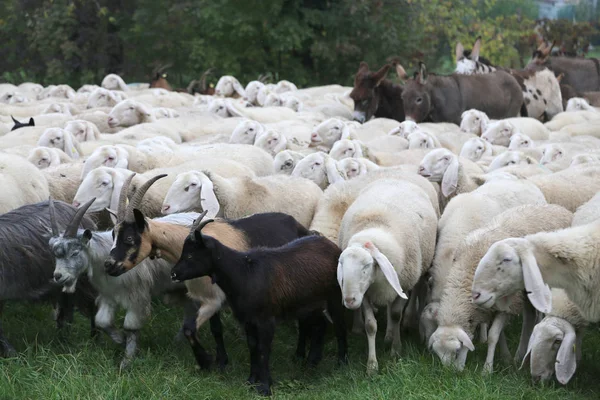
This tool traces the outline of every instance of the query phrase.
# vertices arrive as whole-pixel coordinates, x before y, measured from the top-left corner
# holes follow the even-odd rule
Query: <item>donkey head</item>
[[[377,110],[380,100],[380,94],[377,90],[386,77],[391,65],[387,64],[382,67],[379,71],[375,72],[370,71],[366,62],[361,62],[354,81],[354,87],[349,96],[354,100],[354,106],[353,119],[361,123],[365,122],[372,118]]]

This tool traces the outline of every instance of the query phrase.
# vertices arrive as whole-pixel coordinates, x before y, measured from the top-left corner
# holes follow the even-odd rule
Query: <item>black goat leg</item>
[[[344,315],[345,311],[341,299],[341,294],[339,291],[338,294],[329,299],[327,303],[330,314],[333,321],[334,329],[337,340],[338,352],[338,364],[348,364],[348,348],[346,327]]]
[[[250,374],[247,380],[249,384],[253,385],[257,382],[259,378],[258,373],[258,333],[256,327],[253,323],[247,322],[245,325],[245,327],[247,342],[250,355]]]
[[[0,346],[2,347],[3,355],[4,357],[8,357],[12,358],[17,356],[17,353],[13,346],[9,343],[8,339],[5,336],[3,331],[2,324],[1,320],[0,321]],[[3,302],[0,302],[0,318],[1,318],[4,304]]]
[[[60,341],[67,341],[69,334],[68,329],[71,325],[73,321],[74,311],[74,293],[68,293],[62,292],[59,294],[58,301],[56,307],[56,323],[59,334],[58,336]],[[67,332],[65,332],[65,324],[67,327]]]
[[[309,366],[313,367],[318,365],[322,358],[327,324],[327,320],[320,309],[310,317],[311,325],[311,337],[310,348],[307,361]]]
[[[183,331],[185,336],[190,344],[193,353],[197,363],[197,367],[201,369],[210,369],[212,362],[212,358],[208,352],[204,348],[200,343],[197,338],[196,320],[194,315],[186,317],[184,321]]]
[[[217,364],[222,372],[228,363],[228,357],[224,343],[222,322],[221,321],[219,311],[212,316],[210,320],[210,324],[211,332],[215,340],[216,344],[216,356]]]
[[[272,343],[275,331],[275,321],[273,317],[268,319],[257,324],[258,340],[258,355],[259,353],[258,361],[259,369],[258,373],[259,377],[259,384],[257,388],[260,395],[269,396],[272,394],[271,388],[272,382],[269,365],[270,355]]]
[[[135,355],[137,347],[137,339],[139,332],[138,330],[125,330],[126,338],[125,356],[124,357],[120,364],[120,370],[122,371],[127,369],[131,363]]]
[[[308,317],[299,317],[298,320],[298,334],[297,345],[295,355],[296,359],[302,360],[306,357],[306,343],[307,339],[310,340],[310,321]]]

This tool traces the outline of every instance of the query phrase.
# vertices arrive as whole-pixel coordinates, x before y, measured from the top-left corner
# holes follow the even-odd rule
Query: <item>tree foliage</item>
[[[301,86],[329,83],[350,84],[360,61],[366,61],[375,69],[392,57],[399,57],[407,68],[424,59],[432,71],[447,72],[452,71],[454,47],[458,39],[468,48],[479,34],[484,40],[483,54],[495,63],[518,67],[536,44],[531,40],[537,8],[534,0],[249,0],[243,2],[232,0],[5,0],[0,3],[0,68],[3,80],[17,83],[28,80],[46,83],[68,83],[76,87],[84,83],[99,82],[106,73],[119,73],[128,81],[148,81],[154,65],[170,63],[169,80],[176,86],[184,86],[210,68],[214,70],[213,80],[224,74],[234,75],[244,82],[255,79],[261,74],[269,74],[275,79],[289,79]]]

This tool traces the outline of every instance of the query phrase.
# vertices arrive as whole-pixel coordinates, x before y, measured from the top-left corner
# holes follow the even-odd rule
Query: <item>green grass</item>
[[[171,310],[160,304],[156,305],[151,320],[142,331],[137,359],[128,372],[120,373],[117,367],[123,351],[103,334],[96,342],[89,339],[88,322],[80,315],[76,315],[76,321],[70,332],[68,342],[58,340],[48,305],[10,304],[5,307],[3,319],[5,331],[20,354],[17,358],[0,360],[0,399],[196,399],[222,399],[257,398],[254,391],[243,384],[249,372],[247,351],[241,331],[229,313],[224,316],[225,337],[231,363],[224,373],[197,371],[186,341],[173,341],[179,326],[181,314],[180,310]],[[404,337],[402,360],[391,359],[383,343],[384,319],[381,319],[378,346],[380,374],[372,379],[365,375],[366,338],[350,334],[350,366],[336,368],[334,340],[328,339],[324,361],[314,370],[308,370],[292,359],[295,342],[295,332],[292,324],[281,324],[276,334],[272,359],[272,373],[275,380],[274,398],[291,399],[492,399],[597,399],[600,395],[600,340],[597,328],[590,329],[584,341],[584,359],[567,388],[554,383],[545,387],[531,385],[528,371],[519,371],[513,367],[497,367],[493,376],[485,377],[480,374],[485,354],[484,345],[468,357],[466,370],[461,374],[445,368],[412,337]],[[201,333],[201,339],[214,353],[214,342],[206,326]],[[519,326],[513,326],[509,333],[510,348],[514,350]]]

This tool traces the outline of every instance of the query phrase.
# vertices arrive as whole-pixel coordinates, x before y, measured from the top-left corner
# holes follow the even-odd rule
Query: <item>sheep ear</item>
[[[457,188],[459,175],[460,166],[459,161],[457,156],[453,156],[455,157],[447,168],[443,176],[442,183],[442,194],[446,197],[448,197],[455,193]]]
[[[100,132],[96,125],[94,124],[87,124],[86,133],[86,140],[98,140],[100,137]]]
[[[325,160],[325,165],[327,176],[328,179],[330,184],[333,184],[339,181],[343,181],[344,179],[341,174],[337,168],[337,164],[335,160],[331,157],[327,156]]]
[[[128,155],[127,151],[119,147],[116,147],[117,154],[118,160],[116,165],[115,168],[120,168],[127,169],[128,167]]]
[[[140,115],[146,117],[151,117],[152,115],[152,111],[145,105],[140,103],[140,104],[137,105],[137,110]]]
[[[279,143],[273,150],[273,153],[276,154],[280,152],[285,150],[287,146],[287,138],[284,134],[280,134],[280,138]]]
[[[348,127],[345,123],[343,126],[341,135],[340,140],[347,139],[352,139],[352,134],[351,134],[349,126]]]
[[[65,131],[63,134],[64,147],[63,151],[73,159],[79,159],[80,154],[79,153],[76,147],[76,141],[70,133]]]
[[[458,338],[461,343],[470,351],[475,351],[474,346],[471,340],[464,330],[460,329],[458,331]]]
[[[462,58],[464,57],[464,48],[461,42],[458,42],[456,46],[455,53],[456,57],[456,61],[458,61]]]
[[[214,192],[214,187],[213,182],[203,172],[200,177],[202,183],[200,192],[202,209],[207,211],[206,218],[212,218],[216,217],[220,210],[220,206],[217,198]]]
[[[536,260],[531,249],[524,249],[518,252],[521,259],[523,273],[524,283],[528,298],[533,306],[539,311],[547,314],[551,311],[552,297],[550,289],[544,282]]]
[[[572,377],[576,369],[576,335],[574,330],[569,329],[565,334],[557,354],[557,357],[555,367],[556,378],[561,384],[566,385]]]
[[[241,96],[245,96],[245,90],[237,79],[233,79],[233,87],[236,92]]]
[[[365,248],[367,249],[378,264],[380,268],[387,280],[401,298],[408,299],[408,296],[404,292],[401,287],[399,280],[398,275],[396,271],[389,260],[384,254],[379,251],[375,245],[370,242],[365,243]]]
[[[235,117],[245,117],[233,104],[231,101],[226,100],[225,103],[225,105],[229,113],[230,114]]]
[[[531,358],[531,353],[533,346],[537,341],[537,333],[536,329],[534,329],[530,337],[526,353],[519,368],[520,369],[522,369],[530,358]]]
[[[338,262],[337,271],[337,280],[340,287],[341,289],[343,286],[343,271],[342,264]]]
[[[352,141],[355,151],[353,159],[354,158],[363,158],[366,152],[363,152],[363,146],[361,142],[357,141]]]
[[[113,210],[119,210],[119,199],[120,195],[125,179],[119,174],[115,171],[111,171],[110,174],[112,175],[113,183],[113,191],[111,196],[110,207]]]
[[[480,51],[481,43],[481,37],[478,37],[476,40],[471,53],[470,58],[470,59],[474,61],[478,61]]]

